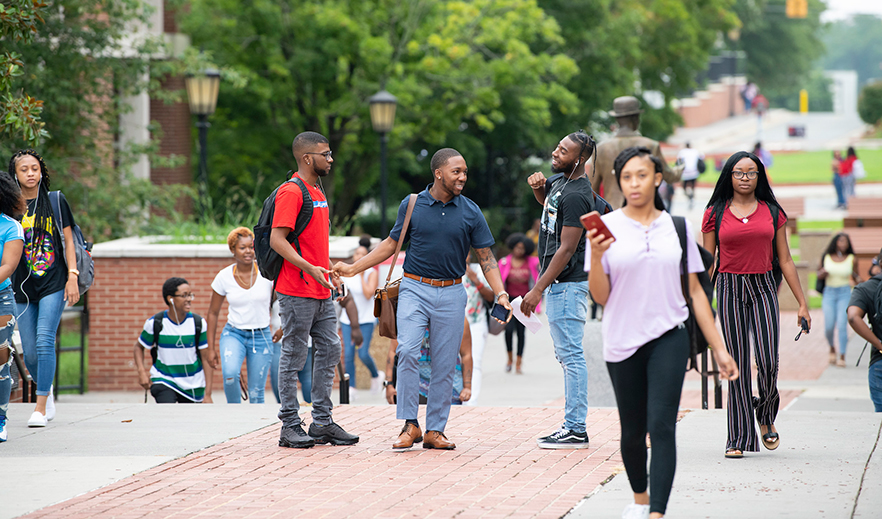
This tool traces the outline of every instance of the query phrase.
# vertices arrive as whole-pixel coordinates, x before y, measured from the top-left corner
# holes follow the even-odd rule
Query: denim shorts
[[[0,291],[0,316],[4,316],[8,315],[15,316],[15,309],[16,309],[12,287],[8,286]],[[15,319],[13,317],[6,326],[0,329],[0,345],[6,344],[11,339],[11,335],[15,325]]]

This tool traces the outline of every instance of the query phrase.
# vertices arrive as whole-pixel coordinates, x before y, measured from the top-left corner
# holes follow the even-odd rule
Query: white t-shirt
[[[696,150],[691,148],[683,148],[678,155],[678,161],[683,163],[684,167],[681,180],[693,180],[699,177],[698,164],[699,158],[703,158],[702,154]]]
[[[212,290],[222,296],[226,297],[229,306],[228,315],[228,323],[235,328],[246,330],[267,328],[270,324],[270,303],[272,295],[273,283],[263,277],[255,270],[253,274],[254,280],[253,286],[247,290],[241,287],[234,277],[233,271],[234,265],[230,265],[218,273],[211,285]]]
[[[351,293],[357,309],[359,318],[359,324],[367,324],[374,323],[376,318],[373,313],[374,309],[374,294],[364,294],[361,277],[357,275],[349,278],[343,278],[344,285],[349,293]],[[341,324],[351,325],[350,320],[345,308],[340,317]],[[371,271],[371,269],[362,273],[367,278]]]

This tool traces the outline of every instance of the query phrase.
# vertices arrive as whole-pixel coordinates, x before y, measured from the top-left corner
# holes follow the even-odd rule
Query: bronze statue
[[[624,198],[617,184],[613,170],[613,164],[615,159],[622,150],[634,146],[644,146],[650,149],[653,155],[661,159],[663,166],[663,178],[671,187],[680,179],[681,171],[672,169],[663,158],[658,142],[643,136],[638,132],[641,111],[639,100],[632,96],[625,96],[614,99],[614,110],[609,114],[616,118],[618,128],[614,137],[599,144],[597,148],[596,161],[592,178],[592,188],[598,193],[602,181],[603,187],[603,197],[616,210],[624,204]]]

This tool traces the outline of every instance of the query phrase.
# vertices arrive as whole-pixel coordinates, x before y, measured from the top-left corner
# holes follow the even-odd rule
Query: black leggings
[[[164,384],[158,384],[154,383],[151,387],[151,393],[158,404],[189,403],[194,403],[193,401],[185,397]]]
[[[518,320],[513,318],[506,324],[505,333],[506,349],[510,354],[513,350],[513,335],[516,331],[518,340],[517,353],[517,357],[522,357],[525,343],[525,326]]]
[[[646,433],[649,432],[653,449],[649,474],[650,498],[650,511],[664,514],[672,486],[676,465],[676,451],[675,430],[680,399],[689,351],[689,338],[686,329],[679,326],[639,348],[630,358],[620,362],[606,362],[613,385],[620,417],[622,457],[633,493],[641,493],[647,491],[647,462]]]

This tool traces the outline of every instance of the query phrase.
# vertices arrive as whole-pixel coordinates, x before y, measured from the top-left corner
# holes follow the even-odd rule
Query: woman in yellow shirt
[[[859,284],[860,278],[855,269],[856,263],[853,250],[849,236],[845,233],[839,233],[833,237],[822,257],[821,263],[817,272],[817,278],[826,282],[823,291],[822,307],[824,316],[826,337],[830,347],[830,363],[840,367],[845,367],[845,357],[847,346],[847,312],[851,291],[851,280]],[[839,339],[839,356],[837,360],[834,337],[838,327]]]

